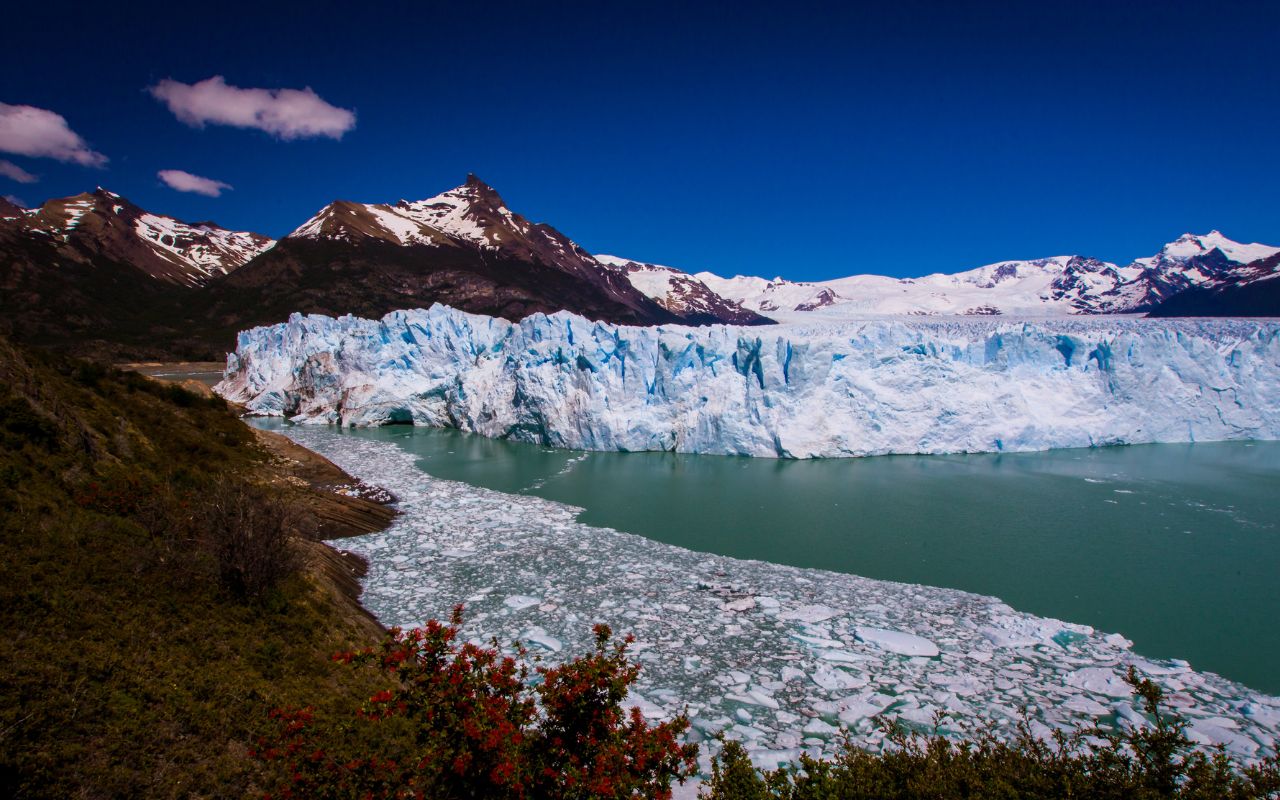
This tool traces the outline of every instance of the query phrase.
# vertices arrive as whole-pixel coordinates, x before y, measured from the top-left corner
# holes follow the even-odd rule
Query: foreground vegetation
[[[713,763],[713,775],[703,796],[709,800],[922,800],[926,799],[1115,800],[1264,800],[1280,797],[1280,755],[1256,766],[1243,768],[1220,751],[1212,755],[1192,750],[1192,742],[1185,736],[1185,719],[1161,709],[1162,692],[1154,682],[1139,677],[1131,667],[1127,677],[1143,704],[1149,724],[1120,733],[1098,730],[1080,731],[1070,736],[1058,733],[1051,742],[1038,739],[1024,723],[1013,741],[1005,741],[989,731],[977,732],[972,741],[959,745],[942,737],[894,730],[885,753],[875,755],[847,745],[839,758],[822,762],[805,756],[794,766],[762,773],[753,768],[745,750],[737,742],[728,742]]]
[[[368,508],[339,509],[283,466],[221,400],[91,364],[15,348],[0,338],[0,619],[0,788],[18,798],[200,797],[393,798],[614,798],[667,796],[672,781],[692,774],[696,747],[678,744],[686,719],[653,726],[625,706],[626,689],[638,676],[626,646],[601,627],[595,650],[554,669],[534,670],[457,637],[458,619],[408,632],[382,630],[357,606],[352,576],[335,567],[336,554],[312,539],[345,512],[367,531],[384,519]],[[899,732],[883,755],[848,749],[831,763],[805,759],[791,768],[765,773],[754,770],[742,746],[726,741],[703,795],[714,800],[911,798],[1280,798],[1280,759],[1247,769],[1224,756],[1192,753],[1179,718],[1161,713],[1159,689],[1131,674],[1152,725],[1118,737],[1087,731],[1046,744],[1024,731],[1011,743],[981,732],[968,745]]]
[[[274,729],[264,709],[306,701],[325,707],[355,702],[372,691],[369,678],[330,662],[332,651],[376,642],[381,631],[317,564],[318,545],[299,536],[312,527],[302,490],[272,480],[268,456],[223,401],[126,373],[13,347],[0,339],[0,607],[0,785],[13,797],[237,797],[256,794],[274,772],[246,755],[258,737]]]

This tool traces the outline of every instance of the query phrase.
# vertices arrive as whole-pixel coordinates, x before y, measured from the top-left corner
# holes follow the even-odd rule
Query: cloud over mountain
[[[8,178],[19,183],[33,183],[38,181],[38,177],[26,171],[19,166],[8,161],[0,159],[0,175]]]
[[[45,157],[86,166],[101,167],[109,161],[106,156],[91,149],[81,136],[70,129],[65,118],[52,111],[25,105],[11,105],[0,102],[0,151],[34,157]]]
[[[243,88],[229,85],[222,76],[217,75],[194,84],[186,84],[170,79],[163,80],[147,90],[157,99],[163,102],[179,120],[194,127],[215,124],[258,129],[284,140],[317,137],[339,139],[356,125],[356,117],[353,111],[337,107],[325,101],[309,87],[294,89]]]
[[[167,169],[159,171],[157,175],[161,181],[174,190],[199,194],[210,197],[219,197],[223,191],[233,189],[231,185],[220,181],[195,175],[181,170]]]

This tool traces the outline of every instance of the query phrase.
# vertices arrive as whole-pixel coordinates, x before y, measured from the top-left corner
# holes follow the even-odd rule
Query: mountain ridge
[[[630,325],[758,325],[778,321],[896,315],[1020,315],[1029,317],[1123,313],[1224,313],[1237,306],[1270,315],[1280,314],[1272,292],[1249,287],[1280,270],[1269,258],[1280,248],[1234,242],[1219,232],[1181,235],[1152,255],[1123,266],[1078,255],[997,262],[961,272],[902,278],[863,274],[816,282],[696,273],[634,259],[592,254],[549,224],[533,222],[510,209],[497,190],[473,174],[459,186],[421,200],[390,203],[331,202],[280,240],[207,222],[190,223],[147,211],[103,188],[24,209],[6,200],[0,209],[0,331],[25,341],[46,341],[81,353],[104,352],[133,357],[221,357],[241,329],[280,321],[293,312],[379,317],[393,310],[442,305],[516,321],[530,315],[565,310],[599,321]],[[1171,300],[1191,290],[1204,290],[1179,303]]]

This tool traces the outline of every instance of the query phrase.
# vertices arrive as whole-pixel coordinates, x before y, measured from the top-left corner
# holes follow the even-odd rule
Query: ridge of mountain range
[[[744,276],[728,278],[612,256],[591,254],[554,228],[514,214],[494,189],[472,175],[460,186],[425,200],[378,205],[335,200],[279,241],[254,233],[228,230],[210,222],[187,223],[144,210],[106,189],[48,201],[35,210],[0,201],[0,333],[87,353],[134,357],[221,357],[243,328],[280,321],[293,312],[378,317],[392,310],[441,304],[516,321],[536,312],[566,311],[617,324],[762,324],[904,314],[1057,316],[1071,314],[1150,313],[1154,315],[1278,315],[1280,306],[1280,247],[1236,243],[1216,231],[1203,235],[1184,234],[1152,256],[1122,266],[1078,255],[1000,262],[964,272],[909,278],[861,275],[814,283]]]

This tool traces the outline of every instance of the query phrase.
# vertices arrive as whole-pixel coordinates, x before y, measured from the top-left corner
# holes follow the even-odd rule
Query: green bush
[[[727,742],[713,761],[713,775],[701,796],[709,800],[947,800],[964,798],[974,800],[1155,800],[1165,798],[1184,800],[1273,800],[1280,797],[1280,755],[1256,766],[1242,767],[1219,750],[1211,755],[1194,749],[1185,734],[1186,720],[1161,710],[1161,688],[1130,669],[1127,678],[1143,702],[1150,725],[1118,733],[1093,728],[1068,736],[1058,732],[1051,743],[1038,739],[1024,722],[1013,741],[1005,741],[990,730],[980,731],[969,741],[958,744],[939,735],[928,736],[891,727],[888,748],[878,755],[847,744],[836,760],[822,761],[805,756],[795,765],[764,773],[754,770],[745,750],[737,742]]]

